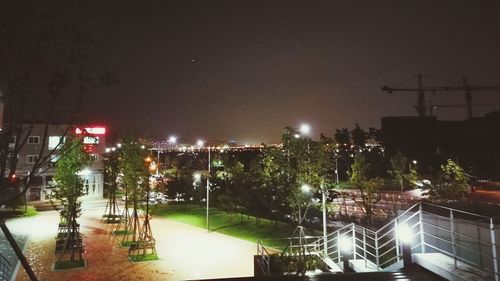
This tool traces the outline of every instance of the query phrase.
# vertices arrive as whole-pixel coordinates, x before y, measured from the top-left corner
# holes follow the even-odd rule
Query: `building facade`
[[[381,130],[383,144],[386,149],[386,153],[390,156],[400,150],[408,159],[414,159],[418,161],[421,172],[436,171],[448,159],[453,160],[466,170],[472,176],[490,179],[498,180],[500,168],[500,147],[499,143],[500,135],[500,111],[489,113],[482,117],[477,117],[456,121],[445,121],[439,120],[435,117],[383,117]]]

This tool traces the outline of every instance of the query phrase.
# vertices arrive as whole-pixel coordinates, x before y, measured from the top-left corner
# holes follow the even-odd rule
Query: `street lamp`
[[[311,129],[310,125],[303,123],[305,124],[301,124],[299,130],[302,135],[309,135]]]
[[[326,200],[326,186],[322,185],[320,187],[322,195],[322,210],[323,230],[323,234],[324,250],[325,256],[327,253],[327,221]],[[302,125],[301,123],[299,130],[302,135],[307,136],[311,133],[311,129],[310,125],[303,123]],[[307,138],[307,151],[308,157],[309,173],[311,172],[310,145],[310,138]],[[309,187],[310,186],[304,185],[303,184],[303,188],[305,186]]]
[[[209,224],[209,201],[210,183],[211,161],[210,146],[207,146],[208,154],[208,171],[206,185],[206,223],[208,233],[210,231]],[[199,148],[203,147],[203,146],[205,142],[202,140],[198,140],[197,143],[197,145]]]
[[[417,165],[418,161],[417,163],[417,160],[413,160],[409,162],[409,172],[411,173],[412,168],[412,164],[415,165]]]

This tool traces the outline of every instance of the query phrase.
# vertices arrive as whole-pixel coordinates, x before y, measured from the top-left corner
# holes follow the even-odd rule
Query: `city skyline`
[[[462,1],[421,1],[410,3],[395,1],[359,4],[348,2],[319,1],[312,3],[301,1],[150,1],[140,5],[131,1],[90,1],[82,7],[82,26],[94,39],[89,70],[96,72],[105,70],[113,73],[120,82],[108,89],[98,90],[86,109],[88,120],[106,123],[117,133],[135,133],[161,139],[173,134],[188,139],[234,140],[240,143],[276,142],[287,126],[297,127],[302,123],[311,124],[313,138],[322,133],[332,136],[337,128],[354,128],[356,123],[366,130],[370,127],[380,128],[380,118],[385,116],[415,115],[416,93],[389,95],[379,89],[384,85],[396,86],[411,77],[403,86],[417,87],[416,75],[420,73],[431,75],[440,79],[425,78],[424,85],[454,85],[464,77],[473,85],[500,86],[500,17],[500,3],[493,1],[470,2]],[[500,103],[499,92],[474,93],[473,102],[493,105],[475,109],[476,117],[494,109]],[[463,103],[463,95],[429,94],[433,104]],[[442,119],[465,119],[465,108],[439,110],[438,117]]]

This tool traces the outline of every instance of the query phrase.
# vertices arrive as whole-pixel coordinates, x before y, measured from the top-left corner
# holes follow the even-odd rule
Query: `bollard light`
[[[402,223],[404,224],[399,225],[397,230],[397,234],[399,239],[402,243],[407,244],[411,243],[413,239],[413,234],[411,228],[406,223]]]

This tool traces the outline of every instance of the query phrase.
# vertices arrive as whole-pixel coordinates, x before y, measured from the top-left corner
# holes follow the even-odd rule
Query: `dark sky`
[[[500,85],[500,1],[461,0],[377,1],[241,1],[237,0],[219,1],[164,1],[93,1],[85,1],[84,23],[94,36],[93,58],[89,67],[94,72],[109,70],[121,81],[118,85],[97,92],[89,106],[89,118],[109,124],[116,133],[137,133],[165,139],[172,134],[182,137],[183,142],[192,142],[197,136],[213,140],[235,140],[241,143],[277,141],[285,126],[298,127],[302,121],[312,125],[315,138],[322,132],[332,136],[336,128],[353,127],[356,122],[363,128],[380,127],[381,116],[415,115],[416,93],[389,95],[379,90],[382,85],[396,85],[419,73],[441,77],[454,81],[467,77],[471,85]],[[440,94],[432,97],[433,104],[463,103],[463,95]],[[475,102],[500,103],[500,93],[479,92],[474,97]],[[441,119],[465,117],[465,108],[441,110],[438,115]],[[424,78],[425,85],[449,85],[453,82]],[[476,108],[476,115],[481,115],[492,108]],[[416,78],[401,85],[415,88]]]

